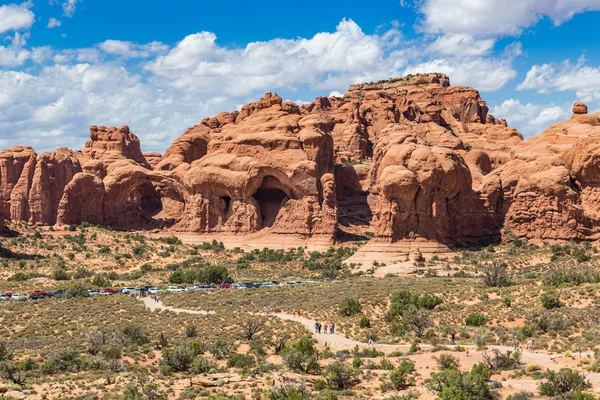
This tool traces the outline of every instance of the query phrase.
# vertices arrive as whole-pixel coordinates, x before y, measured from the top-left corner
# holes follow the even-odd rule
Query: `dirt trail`
[[[140,299],[145,305],[148,308],[152,311],[159,310],[165,310],[172,311],[178,313],[186,313],[196,315],[203,315],[214,314],[214,311],[209,311],[207,314],[207,311],[203,310],[202,311],[198,310],[180,309],[164,305],[162,301],[155,302],[155,300],[151,297],[141,297]]]

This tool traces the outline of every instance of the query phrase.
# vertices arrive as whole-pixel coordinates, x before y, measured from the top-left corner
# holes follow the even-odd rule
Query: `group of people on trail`
[[[264,313],[268,314],[273,312],[273,311],[272,307],[265,305],[264,304],[263,311]]]
[[[155,303],[158,303],[159,302],[159,298],[158,295],[154,295],[153,300],[154,298]]]
[[[335,332],[335,324],[332,322],[328,324],[329,323],[322,324],[316,320],[315,325],[315,333],[321,334],[322,329],[324,334],[330,333],[328,334],[334,334]]]
[[[299,317],[301,316],[301,312],[300,309],[294,310],[296,309],[292,310],[292,315],[295,316]]]

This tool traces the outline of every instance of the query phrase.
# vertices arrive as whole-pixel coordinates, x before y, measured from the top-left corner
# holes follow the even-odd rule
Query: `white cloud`
[[[222,93],[232,96],[245,96],[256,91],[295,87],[301,85],[328,90],[345,90],[349,84],[373,77],[388,77],[397,75],[399,70],[398,53],[388,53],[387,49],[396,43],[399,32],[393,29],[381,35],[366,35],[353,20],[342,20],[334,33],[325,32],[317,34],[311,38],[281,39],[251,43],[243,48],[227,48],[216,45],[216,36],[210,32],[203,32],[187,36],[168,53],[147,64],[145,68],[179,90]]]
[[[70,18],[74,15],[77,5],[81,0],[50,0],[49,3],[52,4],[58,4],[62,6],[63,11],[63,15]]]
[[[482,91],[496,91],[501,89],[511,80],[517,76],[517,72],[513,69],[509,60],[500,60],[488,58],[456,59],[457,58],[440,58],[408,66],[403,75],[430,72],[441,72],[446,74],[450,77],[452,85],[461,85],[470,86]]]
[[[419,10],[424,14],[423,29],[430,33],[456,33],[467,34],[478,37],[491,37],[507,35],[519,35],[524,28],[532,26],[544,17],[548,17],[557,25],[571,19],[575,14],[591,10],[600,10],[600,0],[594,0],[490,0],[425,0]]]
[[[55,18],[50,18],[48,23],[47,26],[49,28],[51,28],[60,27],[62,23],[61,21]]]
[[[596,99],[600,99],[600,67],[593,67],[585,65],[585,58],[581,57],[575,65],[566,60],[560,64],[545,64],[532,66],[528,72],[523,82],[518,85],[517,90],[535,90],[539,93],[548,94],[554,92],[574,91],[579,99],[583,101],[591,101]]]
[[[570,117],[570,105],[566,104],[559,106],[551,104],[534,104],[530,103],[522,104],[520,100],[510,98],[505,101],[499,106],[492,107],[490,111],[495,117],[507,119],[508,124],[519,127],[519,129],[526,137],[539,134],[548,126],[552,124]]]
[[[456,33],[454,34],[448,34],[440,36],[429,47],[429,51],[445,55],[464,56],[482,56],[490,53],[494,46],[495,40],[491,39],[481,40],[476,40],[471,36],[467,34],[462,34]]]
[[[16,31],[30,28],[34,22],[35,14],[28,9],[30,3],[25,3],[20,5],[12,4],[4,5],[0,6],[0,34],[9,31]]]
[[[166,45],[159,42],[153,42],[142,45],[138,45],[132,42],[116,40],[107,40],[99,44],[99,48],[106,53],[124,57],[125,58],[146,58],[158,53],[166,52],[170,48]]]

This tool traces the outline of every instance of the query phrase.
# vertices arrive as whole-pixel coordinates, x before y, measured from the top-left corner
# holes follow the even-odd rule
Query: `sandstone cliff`
[[[201,233],[224,232],[245,234],[265,230],[275,234],[322,235],[333,238],[341,231],[351,235],[373,233],[379,240],[390,241],[425,239],[447,244],[500,236],[507,232],[533,239],[597,239],[600,235],[600,118],[589,114],[586,105],[577,102],[571,119],[552,126],[538,136],[524,141],[519,132],[492,116],[476,89],[452,85],[444,74],[419,74],[399,79],[352,86],[343,97],[321,97],[301,107],[270,93],[237,111],[218,114],[190,128],[167,149],[165,154],[141,152],[139,139],[127,128],[90,127],[90,139],[83,150],[76,152],[63,148],[51,153],[36,154],[31,147],[16,147],[0,152],[0,218],[43,225],[79,223],[85,221],[125,229],[152,229],[158,227]]]

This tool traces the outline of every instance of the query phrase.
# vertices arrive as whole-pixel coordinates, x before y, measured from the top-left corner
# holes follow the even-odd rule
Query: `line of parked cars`
[[[91,288],[87,289],[89,296],[98,296],[96,295],[106,296],[118,294],[139,295],[151,295],[166,292],[175,293],[179,292],[209,290],[226,289],[245,289],[265,287],[286,286],[292,286],[316,283],[313,281],[283,281],[281,282],[269,281],[267,282],[225,283],[218,285],[212,285],[200,283],[194,285],[190,287],[186,287],[179,285],[168,286],[166,289],[162,290],[157,287],[149,285],[143,286],[138,288],[134,287],[125,287],[118,289],[109,288],[95,289]],[[4,301],[21,300],[38,300],[50,297],[56,297],[64,294],[64,290],[59,289],[51,292],[47,292],[36,290],[29,294],[13,292],[7,292],[0,295],[0,302]]]

